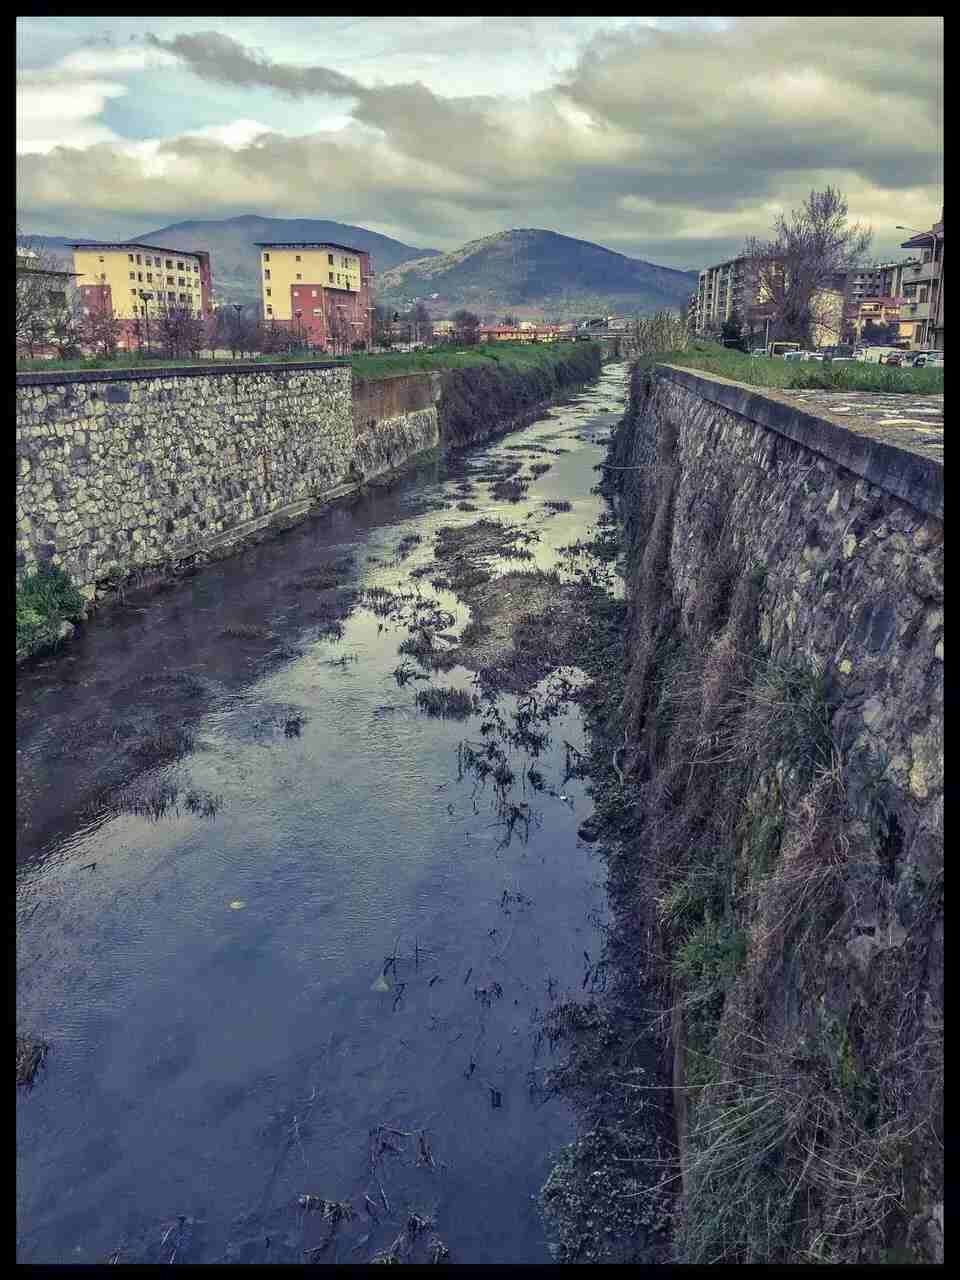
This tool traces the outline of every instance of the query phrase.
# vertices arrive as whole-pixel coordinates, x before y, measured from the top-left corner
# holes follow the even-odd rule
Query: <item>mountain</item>
[[[407,261],[379,274],[378,289],[382,301],[395,306],[417,297],[428,301],[436,294],[430,309],[443,310],[465,306],[482,313],[538,311],[559,317],[580,313],[613,310],[647,312],[662,308],[685,310],[691,293],[697,288],[697,275],[631,258],[592,243],[540,229],[514,229],[473,241],[450,253]]]
[[[256,241],[330,241],[352,246],[370,252],[374,271],[378,274],[412,258],[427,261],[439,251],[414,247],[360,227],[327,220],[264,218],[252,214],[221,220],[193,220],[176,223],[159,229],[139,232],[129,238],[171,249],[204,249],[210,252],[215,291],[229,301],[259,300],[259,252]],[[70,260],[69,244],[81,237],[27,236],[23,239],[48,248],[57,257]]]

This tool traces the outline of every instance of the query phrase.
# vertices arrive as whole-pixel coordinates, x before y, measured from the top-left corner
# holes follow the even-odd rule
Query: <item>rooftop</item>
[[[128,251],[132,249],[140,249],[147,250],[153,253],[172,254],[179,254],[199,256],[208,252],[204,250],[188,250],[154,245],[133,241],[124,242],[78,242],[69,244],[72,249],[107,249]]]
[[[356,247],[329,241],[319,242],[285,242],[254,242],[257,247],[265,248],[312,249],[334,248],[357,254],[365,253]]]

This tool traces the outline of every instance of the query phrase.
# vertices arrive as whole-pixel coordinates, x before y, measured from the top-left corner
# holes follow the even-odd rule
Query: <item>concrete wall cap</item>
[[[939,461],[836,423],[765,394],[763,389],[684,367],[658,363],[654,368],[657,377],[686,387],[708,402],[716,404],[756,424],[783,436],[859,476],[924,513],[943,520],[944,502],[943,464]]]

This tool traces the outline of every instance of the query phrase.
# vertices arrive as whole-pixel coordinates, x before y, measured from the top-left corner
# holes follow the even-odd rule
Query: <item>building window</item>
[[[263,260],[266,262],[270,260],[270,256],[268,252],[264,252],[263,255]]]
[[[302,261],[301,260],[301,256],[302,255],[299,254],[295,255],[295,260],[298,262]]]
[[[322,308],[314,308],[312,313],[314,317],[318,317],[322,316]]]
[[[334,263],[334,257],[332,254],[328,254],[328,265],[333,265]]]
[[[182,271],[184,269],[184,265],[183,261],[177,261],[177,269]]]
[[[267,292],[267,296],[269,299],[270,295],[270,291],[268,288]]]
[[[138,265],[142,265],[141,259],[141,255],[137,253],[136,258],[136,262]]]
[[[133,263],[134,261],[134,256],[131,252],[130,254],[129,252],[128,257],[129,262]]]
[[[302,276],[301,272],[296,274],[296,278],[299,282],[300,281],[302,280]]]
[[[271,305],[266,306],[266,311],[268,315],[272,315],[273,313],[273,309]]]
[[[134,271],[130,271],[129,273],[129,277],[132,281],[136,278],[136,274]]]
[[[176,295],[174,291],[169,291],[167,295],[169,301],[176,301]]]
[[[143,282],[143,275],[142,271],[137,273],[137,278],[139,282]]]
[[[311,290],[311,295],[313,298],[317,297],[317,291],[315,290]]]
[[[167,276],[166,281],[167,285],[174,285],[174,276]]]
[[[135,297],[137,292],[135,288],[131,289],[131,294]]]
[[[333,284],[334,280],[334,274],[333,272],[329,272],[329,283]]]
[[[300,298],[299,297],[299,291],[295,290],[293,292],[293,297],[296,299]]]
[[[171,270],[173,266],[172,260],[167,259],[169,260],[165,260],[165,266],[167,270]]]
[[[264,270],[264,277],[269,280],[271,278],[271,274],[269,269]]]
[[[189,301],[189,295],[185,293],[180,293],[179,298],[180,301],[183,302]]]

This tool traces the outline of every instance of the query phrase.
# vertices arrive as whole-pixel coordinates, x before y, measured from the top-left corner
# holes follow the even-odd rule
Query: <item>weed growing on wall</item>
[[[58,643],[63,623],[76,621],[83,615],[85,603],[78,590],[65,572],[55,566],[43,566],[23,579],[16,592],[16,647],[18,659]]]
[[[630,410],[614,441],[606,487],[624,517],[629,602],[624,699],[607,709],[611,742],[625,730],[624,745],[612,758],[618,776],[597,787],[597,815],[620,841],[611,865],[621,881],[633,870],[638,892],[654,899],[657,929],[651,950],[668,986],[649,1030],[670,1029],[679,1088],[673,1096],[681,1154],[663,1167],[661,1186],[683,1185],[684,1212],[676,1241],[676,1260],[701,1263],[846,1262],[901,1257],[928,1261],[937,1249],[922,1234],[940,1193],[942,1075],[938,995],[923,961],[939,928],[940,877],[932,851],[923,873],[902,867],[911,809],[892,788],[890,762],[846,737],[850,707],[837,716],[843,690],[801,652],[779,657],[760,644],[760,606],[768,568],[745,548],[724,476],[708,474],[694,500],[678,483],[678,431],[642,366],[633,376]]]

